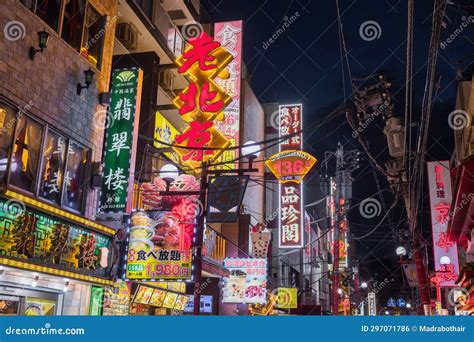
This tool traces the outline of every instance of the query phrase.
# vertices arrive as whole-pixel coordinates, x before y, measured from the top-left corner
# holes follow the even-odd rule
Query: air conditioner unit
[[[171,70],[161,70],[159,74],[159,86],[163,88],[166,92],[172,92],[174,88],[173,89],[174,81],[174,76]]]
[[[137,48],[138,34],[138,29],[131,23],[121,23],[117,25],[116,32],[116,38],[129,50],[134,50]]]

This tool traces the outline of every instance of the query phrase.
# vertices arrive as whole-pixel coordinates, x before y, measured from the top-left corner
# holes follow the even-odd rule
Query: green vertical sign
[[[102,313],[102,306],[104,291],[103,287],[93,286],[91,288],[91,295],[89,313],[92,316],[100,316]]]
[[[141,89],[141,70],[137,68],[129,68],[125,69],[115,69],[112,74],[110,113],[108,113],[108,126],[105,139],[103,179],[100,204],[101,210],[106,213],[111,213],[124,212],[128,211],[127,204],[127,199],[133,190],[133,181],[130,177],[134,170],[136,138],[134,144],[134,132],[139,124],[135,121],[138,116],[139,104]]]

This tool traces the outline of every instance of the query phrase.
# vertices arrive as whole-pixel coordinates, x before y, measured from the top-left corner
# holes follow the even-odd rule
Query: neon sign
[[[316,159],[311,155],[305,152],[296,150],[285,151],[279,152],[271,156],[265,163],[275,176],[281,183],[294,181],[295,182],[300,183],[316,162]]]

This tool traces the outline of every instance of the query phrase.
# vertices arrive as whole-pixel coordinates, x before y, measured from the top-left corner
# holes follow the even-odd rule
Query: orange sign
[[[280,183],[291,182],[300,183],[316,162],[316,158],[305,152],[297,150],[285,150],[277,153],[271,156],[265,163],[279,181]]]

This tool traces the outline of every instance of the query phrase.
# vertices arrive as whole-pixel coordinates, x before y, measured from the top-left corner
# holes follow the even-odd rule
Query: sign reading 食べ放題
[[[134,167],[140,103],[142,75],[142,71],[138,68],[114,69],[112,76],[110,113],[108,113],[108,126],[105,140],[104,155],[104,166],[101,199],[101,210],[104,212],[129,212],[131,208],[131,200],[128,200],[131,194],[130,187],[133,182],[132,176]]]

